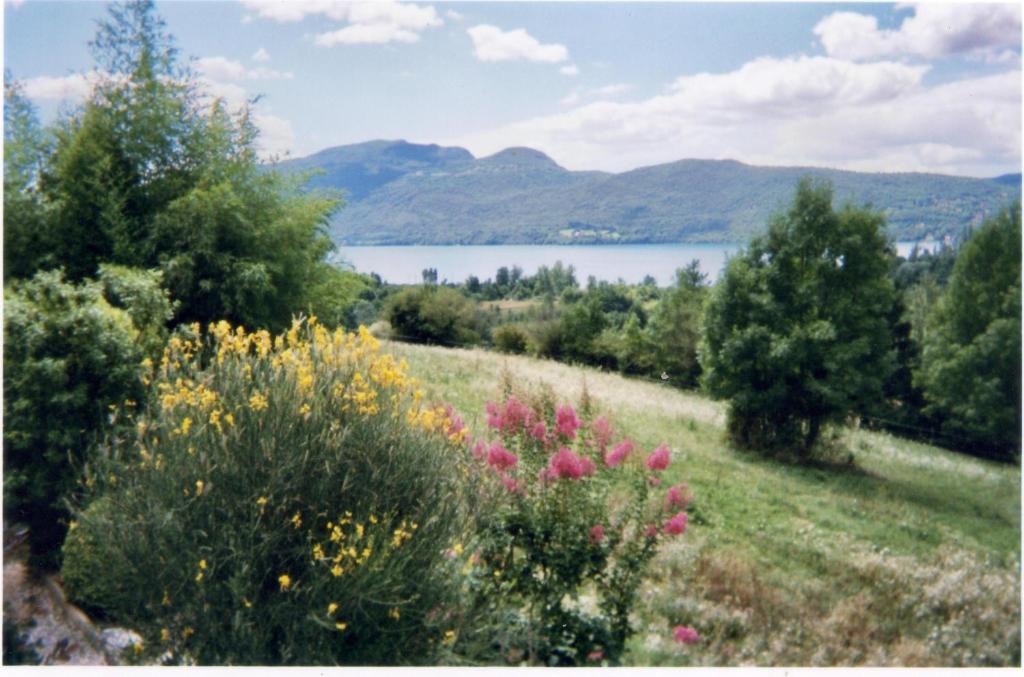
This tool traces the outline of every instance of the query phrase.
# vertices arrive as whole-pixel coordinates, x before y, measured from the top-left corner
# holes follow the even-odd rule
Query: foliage
[[[951,274],[948,287],[937,304],[930,321],[930,332],[925,343],[919,378],[929,402],[929,409],[945,417],[944,430],[969,440],[975,453],[991,454],[1007,460],[1020,453],[1021,409],[1021,216],[1018,204],[986,222],[962,247]]]
[[[160,329],[150,325],[133,326],[131,313],[113,307],[103,296],[100,283],[87,282],[77,286],[65,282],[61,272],[51,270],[5,289],[4,320],[4,491],[6,519],[26,523],[31,530],[30,542],[35,563],[52,568],[66,529],[64,501],[76,488],[76,481],[94,434],[105,426],[111,406],[130,406],[141,397],[139,336],[151,336]]]
[[[474,305],[458,291],[450,288],[432,285],[406,288],[389,298],[385,310],[385,317],[390,323],[397,338],[425,343],[458,344],[479,342],[481,337],[478,328],[479,323]]]
[[[458,644],[468,650],[475,645],[508,660],[547,665],[619,664],[632,629],[630,616],[647,565],[661,541],[686,531],[686,487],[654,489],[671,456],[664,444],[643,461],[628,438],[612,445],[614,430],[604,417],[579,419],[570,405],[555,406],[551,394],[541,394],[528,404],[511,394],[502,404],[487,404],[488,424],[499,437],[491,445],[479,440],[473,449],[484,497],[477,519],[478,552],[468,556],[465,568],[477,606],[490,610],[491,621],[468,630]]]
[[[528,345],[528,336],[522,328],[516,325],[510,324],[508,325],[503,325],[494,330],[492,337],[496,348],[502,352],[517,354],[521,354],[526,352]]]
[[[173,319],[176,304],[172,302],[167,291],[161,287],[162,275],[159,270],[142,270],[109,264],[101,264],[99,271],[99,281],[103,288],[103,295],[111,304],[126,311],[137,331],[136,342],[145,354],[155,358],[162,350],[168,337],[166,326]]]
[[[823,425],[840,420],[881,396],[882,386],[891,371],[892,353],[886,317],[892,305],[892,285],[887,277],[889,254],[881,215],[848,206],[833,212],[831,187],[804,180],[798,187],[792,208],[772,219],[767,235],[754,239],[745,253],[731,260],[709,303],[705,317],[707,327],[702,361],[708,387],[715,396],[729,398],[729,432],[735,444],[769,451],[786,449],[806,457],[815,445]]]
[[[647,341],[640,340],[641,350],[645,348],[650,351],[650,356],[640,357],[634,353],[629,356],[636,364],[637,370],[646,367],[643,372],[651,376],[660,376],[663,372],[678,386],[696,386],[700,373],[700,365],[698,361],[698,346],[703,334],[703,305],[708,293],[705,275],[699,271],[698,261],[692,261],[686,268],[676,270],[676,283],[662,295],[650,319]]]
[[[26,252],[26,265],[12,267],[16,275],[30,274],[36,266],[62,266],[72,281],[94,276],[101,263],[160,269],[167,289],[179,303],[180,320],[207,322],[224,317],[246,325],[281,329],[287,326],[293,311],[307,307],[325,282],[323,257],[332,245],[324,230],[328,214],[339,204],[331,196],[299,192],[302,177],[285,178],[261,168],[256,151],[257,132],[247,107],[230,113],[222,101],[207,97],[188,68],[181,65],[176,49],[151,0],[132,0],[112,6],[91,44],[99,72],[104,73],[83,105],[53,127],[53,148],[38,152],[43,161],[36,184],[21,186],[4,210],[16,226],[10,237],[15,251]],[[32,147],[31,124],[14,125],[11,134],[14,148]]]
[[[460,536],[464,503],[459,464],[465,460],[462,424],[450,409],[425,405],[402,365],[379,353],[377,343],[364,328],[357,334],[331,333],[311,320],[273,339],[265,330],[250,334],[225,322],[212,326],[205,342],[193,326],[192,338],[173,337],[160,363],[150,372],[149,409],[134,419],[130,432],[108,438],[87,470],[86,495],[65,549],[64,579],[71,598],[143,634],[142,658],[209,664],[394,664],[431,662],[443,639],[453,580],[441,550]]]

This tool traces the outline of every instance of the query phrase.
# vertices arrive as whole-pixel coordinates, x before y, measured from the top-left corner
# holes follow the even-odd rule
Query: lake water
[[[671,284],[674,279],[674,271],[697,258],[702,271],[714,282],[729,258],[743,246],[737,243],[679,244],[578,245],[358,246],[340,246],[334,257],[352,265],[357,271],[365,273],[375,272],[388,282],[399,284],[420,283],[424,268],[437,268],[439,281],[462,282],[472,274],[482,281],[493,277],[500,266],[520,266],[526,275],[533,275],[540,265],[552,266],[557,261],[574,267],[577,280],[584,286],[590,274],[600,280],[615,281],[621,278],[628,283],[638,283],[647,275],[652,275],[660,286]],[[906,257],[915,243],[901,241],[897,246],[898,253]],[[919,247],[935,248],[936,242],[919,243]]]

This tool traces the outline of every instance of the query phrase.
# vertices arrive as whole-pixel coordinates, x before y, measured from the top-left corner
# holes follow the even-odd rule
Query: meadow
[[[630,642],[627,665],[1020,665],[1020,467],[991,462],[864,429],[844,429],[830,441],[831,459],[802,466],[734,450],[725,442],[725,405],[698,394],[598,370],[520,356],[390,342],[383,349],[408,362],[412,375],[424,381],[429,396],[452,403],[463,414],[471,431],[483,430],[483,403],[498,399],[502,382],[533,389],[546,384],[563,399],[577,402],[584,389],[619,430],[647,449],[667,439],[675,457],[665,481],[689,483],[694,499],[689,508],[692,525],[686,536],[667,545],[655,560],[635,620],[638,632]],[[681,622],[694,625],[704,640],[686,648],[672,642],[667,629]]]

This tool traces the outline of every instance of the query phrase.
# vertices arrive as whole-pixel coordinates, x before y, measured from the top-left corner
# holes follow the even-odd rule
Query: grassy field
[[[1020,470],[867,430],[845,430],[835,439],[836,458],[854,460],[800,467],[734,450],[724,442],[724,404],[659,384],[552,362],[486,352],[386,343],[385,349],[406,360],[430,396],[453,403],[474,431],[482,431],[484,402],[497,399],[503,377],[526,389],[547,382],[563,401],[578,402],[583,386],[619,430],[647,450],[666,440],[674,451],[667,481],[688,483],[693,491],[690,531],[660,553],[636,616],[637,634],[630,647],[629,662],[636,665],[1020,665]],[[668,629],[677,624],[693,625],[702,633],[702,643],[684,648],[669,641]]]

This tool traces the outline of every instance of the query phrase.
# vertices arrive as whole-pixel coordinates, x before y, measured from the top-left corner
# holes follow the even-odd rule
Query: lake
[[[475,275],[482,281],[493,277],[500,266],[520,266],[526,275],[533,275],[540,265],[552,266],[557,261],[574,267],[577,280],[584,286],[590,274],[601,280],[614,281],[620,278],[629,283],[638,283],[647,275],[652,275],[660,286],[670,285],[674,279],[674,271],[697,258],[701,269],[713,282],[722,270],[728,257],[738,251],[742,245],[737,243],[697,244],[682,243],[674,244],[566,245],[342,246],[335,254],[335,259],[347,262],[361,273],[375,272],[388,282],[399,284],[420,283],[424,268],[437,268],[439,281],[462,282],[470,275]],[[915,244],[911,242],[899,242],[896,249],[905,257]],[[938,246],[936,242],[919,243],[919,247],[932,249]]]

